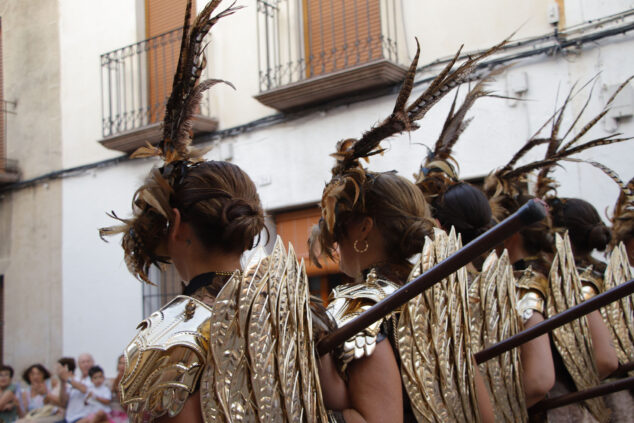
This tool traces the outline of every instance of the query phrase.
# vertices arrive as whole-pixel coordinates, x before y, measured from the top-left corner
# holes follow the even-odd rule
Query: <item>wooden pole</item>
[[[545,320],[530,328],[520,332],[513,336],[475,354],[475,359],[478,364],[485,362],[501,354],[519,346],[533,339],[594,311],[624,297],[634,293],[634,278],[624,283],[579,304],[564,311],[551,318]]]
[[[617,378],[622,376],[633,370],[634,370],[634,362],[630,362],[621,365],[611,374],[606,378]]]
[[[461,249],[417,278],[403,286],[393,293],[345,325],[328,335],[318,344],[317,348],[319,355],[324,355],[374,322],[387,315],[408,301],[472,261],[479,256],[490,250],[518,231],[527,226],[542,220],[546,215],[546,211],[541,200],[531,200],[525,204],[515,213],[471,242]]]
[[[529,414],[535,414],[574,403],[590,399],[623,390],[634,388],[634,377],[630,377],[614,382],[606,383],[589,389],[559,396],[554,398],[542,400],[529,409]]]

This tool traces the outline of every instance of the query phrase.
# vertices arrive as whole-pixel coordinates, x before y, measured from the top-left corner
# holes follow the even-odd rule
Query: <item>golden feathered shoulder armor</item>
[[[584,300],[590,299],[598,294],[603,291],[604,282],[603,279],[603,275],[599,272],[591,265],[587,267],[578,267],[578,271],[580,280],[582,287],[582,295]]]
[[[517,310],[519,315],[524,323],[531,318],[535,311],[545,316],[546,314],[546,299],[548,295],[548,279],[540,273],[535,271],[530,266],[522,271],[517,271],[514,273],[516,280]]]
[[[518,333],[522,328],[517,298],[515,278],[506,249],[499,258],[494,251],[485,259],[481,272],[469,287],[469,313],[472,351],[479,351],[510,337]],[[497,422],[527,422],[528,418],[522,381],[522,369],[520,359],[520,351],[516,348],[484,363],[480,364],[479,368],[489,391]]]
[[[375,269],[371,269],[363,283],[354,283],[338,285],[331,293],[327,310],[336,323],[337,327],[341,327],[398,289],[398,285],[393,282],[379,277]],[[377,338],[383,324],[391,318],[393,313],[372,324],[340,346],[336,353],[340,372],[344,373],[348,364],[354,359],[358,359],[372,354],[376,346]]]
[[[551,332],[552,339],[563,361],[565,366],[579,391],[596,386],[600,383],[587,318],[584,316]],[[549,294],[547,302],[547,309],[550,316],[560,313],[582,302],[583,300],[581,284],[567,232],[562,236],[556,233],[555,246],[555,253],[549,277]],[[584,405],[599,422],[609,421],[609,412],[602,398],[598,397],[584,401]]]
[[[179,296],[138,324],[139,332],[124,351],[126,366],[120,385],[121,403],[127,409],[130,420],[137,423],[148,417],[152,419],[168,414],[173,416],[179,413],[190,394],[194,392],[201,373],[208,361],[211,309],[203,303],[193,298],[185,296]]]
[[[256,254],[246,268],[242,277],[230,279],[217,296],[212,308],[210,345],[208,363],[204,370],[200,385],[202,411],[205,423],[234,421],[255,422],[326,422],[327,418],[323,404],[317,369],[312,327],[312,315],[309,302],[308,282],[303,262],[298,261],[292,247],[286,252],[279,236],[270,255]]]
[[[623,364],[629,363],[634,361],[634,296],[630,295],[608,305],[601,310],[606,325],[611,333],[614,346],[620,363]],[[606,290],[617,286],[631,279],[632,279],[632,270],[629,263],[627,252],[623,243],[619,243],[613,249],[610,255],[604,279],[604,285]],[[630,371],[630,376],[634,376],[634,371]]]
[[[401,313],[397,329],[397,343],[399,356],[401,360],[401,373],[404,386],[411,403],[413,411],[418,421],[438,422],[479,422],[479,417],[474,380],[475,368],[472,361],[471,338],[468,313],[468,279],[466,269],[463,267],[407,303]],[[434,233],[434,240],[427,238],[421,255],[410,275],[410,280],[420,275],[459,249],[461,245],[460,241],[453,230],[448,234],[437,228]]]
[[[126,371],[121,383],[122,403],[128,407],[131,422],[152,420],[163,415],[176,415],[192,392],[199,388],[203,418],[206,423],[233,421],[266,422],[327,421],[316,366],[309,299],[308,283],[303,263],[298,261],[291,247],[287,253],[279,237],[270,255],[256,254],[242,275],[238,271],[226,282],[210,307],[190,297],[180,296],[142,322],[140,331],[126,350]]]

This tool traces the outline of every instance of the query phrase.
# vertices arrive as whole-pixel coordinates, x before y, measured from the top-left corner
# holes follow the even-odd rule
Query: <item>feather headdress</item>
[[[485,89],[487,84],[491,81],[493,77],[501,73],[507,67],[500,67],[485,76],[469,91],[460,107],[456,111],[456,104],[458,95],[457,91],[439,136],[433,150],[429,150],[425,161],[421,166],[419,172],[414,174],[415,182],[423,193],[427,202],[431,203],[434,198],[441,196],[452,186],[459,183],[459,166],[452,155],[452,151],[459,138],[469,125],[473,118],[465,119],[466,115],[477,99],[487,96],[491,96],[491,92]]]
[[[122,245],[125,252],[125,259],[128,269],[138,278],[149,283],[148,272],[151,265],[166,262],[167,258],[160,255],[161,244],[167,231],[168,222],[172,219],[172,211],[171,198],[174,193],[174,187],[181,183],[189,168],[201,161],[205,150],[191,148],[193,118],[204,92],[214,85],[221,82],[232,85],[224,80],[210,79],[198,83],[206,64],[204,38],[214,24],[220,19],[232,14],[241,7],[234,7],[235,3],[213,17],[212,14],[223,0],[211,0],[190,25],[190,19],[192,15],[192,0],[188,0],[182,33],[181,48],[171,94],[166,104],[165,117],[162,125],[163,135],[162,139],[156,147],[149,145],[140,148],[133,153],[132,158],[158,156],[164,161],[163,166],[152,170],[141,187],[135,192],[132,203],[133,217],[129,219],[119,218],[113,211],[110,216],[120,221],[120,225],[99,229],[100,237],[123,233]]]
[[[380,154],[385,150],[379,146],[382,140],[401,133],[418,129],[417,121],[423,118],[428,111],[453,88],[473,78],[473,74],[479,62],[498,51],[506,42],[506,40],[482,53],[465,61],[458,68],[453,69],[460,55],[461,48],[421,95],[411,103],[407,105],[414,83],[420,51],[417,39],[417,52],[409,68],[392,112],[386,119],[365,133],[358,139],[348,139],[337,142],[336,152],[332,156],[337,160],[332,170],[332,177],[324,189],[321,202],[322,217],[319,224],[313,230],[310,241],[311,247],[311,259],[316,262],[318,257],[324,254],[332,258],[332,247],[334,243],[334,232],[338,217],[343,213],[349,212],[361,205],[361,213],[364,208],[364,185],[373,179],[373,174],[362,167],[360,159],[368,160],[370,156]]]
[[[624,242],[634,237],[634,177],[628,182],[627,186],[621,186],[621,192],[614,209],[612,219],[612,223],[613,241],[615,245],[620,242]]]
[[[608,100],[601,112],[586,123],[576,134],[572,135],[572,131],[578,124],[591,99],[592,90],[588,96],[584,105],[564,134],[560,136],[564,113],[572,98],[576,95],[575,91],[576,85],[572,87],[563,104],[536,132],[520,149],[505,166],[490,174],[485,180],[484,189],[489,197],[494,216],[499,219],[504,218],[514,211],[519,196],[527,194],[526,189],[527,176],[531,171],[539,170],[535,191],[535,195],[541,198],[556,190],[556,182],[549,175],[553,168],[563,161],[569,161],[573,155],[592,148],[627,141],[632,137],[622,137],[619,133],[607,136],[603,136],[582,142],[581,140],[597,122],[609,112],[610,105],[621,90],[628,84],[632,76],[622,84]],[[515,167],[519,160],[535,147],[547,144],[546,154],[543,159]],[[551,123],[550,135],[540,138],[539,134]]]

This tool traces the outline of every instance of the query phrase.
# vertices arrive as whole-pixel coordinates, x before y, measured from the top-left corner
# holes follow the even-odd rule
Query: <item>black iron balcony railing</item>
[[[0,185],[15,182],[19,179],[18,161],[7,158],[7,131],[9,115],[15,115],[16,111],[17,103],[5,100],[0,100]]]
[[[112,137],[122,133],[137,130],[162,121],[166,100],[170,93],[174,74],[178,59],[182,29],[179,28],[101,55],[102,122],[102,134],[104,138]],[[210,99],[207,93],[201,103],[199,115],[210,117]],[[204,80],[207,76],[207,69],[202,76]]]
[[[259,84],[260,92],[270,91],[296,82],[336,72],[383,59],[398,64],[397,25],[397,0],[257,0],[257,26],[258,36]]]

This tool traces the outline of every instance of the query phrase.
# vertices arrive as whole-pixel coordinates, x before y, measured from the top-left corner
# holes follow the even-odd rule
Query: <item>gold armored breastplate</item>
[[[194,392],[200,375],[205,366],[209,348],[209,342],[211,309],[205,304],[193,298],[185,296],[179,296],[141,322],[138,327],[139,331],[124,351],[126,368],[120,384],[121,404],[125,407],[132,422],[139,422],[148,417],[153,419],[166,414],[173,416],[179,413],[190,394]]]
[[[398,285],[390,281],[378,277],[376,272],[373,268],[368,274],[364,283],[356,284],[344,284],[337,287],[331,293],[327,310],[339,327],[344,325],[398,289]],[[337,351],[337,357],[340,361],[339,366],[342,373],[353,359],[358,359],[372,354],[375,348],[381,325],[393,315],[392,314],[374,323],[344,343]]]

